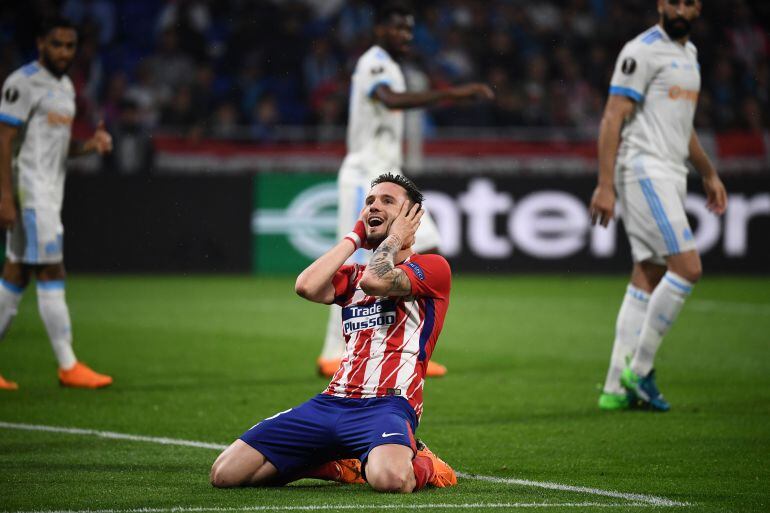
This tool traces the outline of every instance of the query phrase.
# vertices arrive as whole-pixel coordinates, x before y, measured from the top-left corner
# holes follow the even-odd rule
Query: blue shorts
[[[293,474],[301,470],[314,467],[328,461],[346,458],[357,458],[364,462],[373,448],[385,444],[405,445],[416,451],[414,436],[417,425],[416,415],[410,404],[402,397],[390,397],[359,399],[344,398],[320,394],[303,404],[265,419],[244,433],[240,439],[264,455],[278,470],[281,475]]]

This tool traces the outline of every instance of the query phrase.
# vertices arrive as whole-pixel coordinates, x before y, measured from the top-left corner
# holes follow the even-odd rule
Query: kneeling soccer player
[[[244,433],[219,456],[211,468],[211,482],[216,487],[273,486],[308,477],[351,483],[367,481],[376,491],[409,493],[429,485],[443,488],[457,483],[454,471],[414,437],[422,407],[422,393],[426,368],[441,330],[448,306],[451,277],[449,265],[441,255],[418,255],[411,249],[422,214],[422,195],[412,182],[400,175],[384,174],[374,179],[355,229],[301,273],[296,282],[296,293],[313,302],[341,305],[346,349],[342,364],[325,391],[303,404],[267,418]],[[369,265],[343,265],[358,248],[375,249]]]

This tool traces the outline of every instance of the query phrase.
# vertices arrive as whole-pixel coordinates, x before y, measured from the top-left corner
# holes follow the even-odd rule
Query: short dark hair
[[[423,195],[417,187],[414,182],[402,175],[390,173],[385,173],[380,175],[371,182],[371,188],[382,183],[393,183],[400,186],[405,189],[408,197],[413,203],[422,204],[424,199]]]
[[[401,1],[390,1],[385,3],[375,11],[375,24],[379,25],[388,23],[392,15],[408,16],[413,15],[413,12],[409,5]]]
[[[42,38],[46,37],[52,30],[59,28],[71,29],[77,31],[75,24],[67,18],[59,15],[52,16],[42,19],[39,25],[37,35]]]

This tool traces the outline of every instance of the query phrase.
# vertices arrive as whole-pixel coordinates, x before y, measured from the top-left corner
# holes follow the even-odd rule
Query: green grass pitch
[[[366,486],[346,486],[306,480],[282,489],[215,490],[208,484],[208,472],[217,450],[0,427],[0,512],[68,510],[227,511],[408,511],[509,511],[534,508],[550,511],[770,511],[770,278],[705,277],[661,347],[657,361],[658,383],[672,404],[670,413],[599,412],[596,402],[610,354],[615,317],[626,283],[625,277],[573,276],[500,277],[456,276],[448,316],[434,358],[449,366],[449,376],[426,383],[425,412],[418,434],[441,456],[463,473],[587,487],[591,490],[573,491],[461,477],[459,487],[400,496],[377,494]],[[262,418],[301,402],[323,389],[327,382],[313,373],[327,314],[326,308],[302,301],[292,293],[292,278],[214,277],[123,277],[77,276],[69,279],[67,293],[73,319],[76,352],[85,362],[116,377],[112,388],[96,391],[62,389],[57,385],[54,360],[30,289],[11,330],[0,345],[0,373],[20,383],[19,392],[0,392],[0,422],[87,429],[226,444]],[[688,505],[671,506],[597,494],[596,489],[660,497]]]

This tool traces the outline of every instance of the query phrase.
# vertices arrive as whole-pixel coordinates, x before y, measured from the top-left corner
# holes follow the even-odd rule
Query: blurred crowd
[[[139,149],[146,134],[166,129],[192,137],[204,136],[269,141],[276,137],[276,127],[311,127],[318,138],[339,137],[340,131],[324,129],[345,125],[350,74],[358,56],[370,46],[373,20],[372,3],[365,0],[29,0],[23,2],[3,2],[0,8],[0,78],[35,57],[34,37],[35,23],[45,13],[60,12],[81,26],[79,54],[70,74],[78,91],[79,126],[84,129],[103,117],[115,135],[133,134]],[[570,127],[596,131],[615,60],[622,44],[658,21],[654,0],[421,0],[412,3],[417,13],[413,55],[407,64],[407,76],[437,88],[474,79],[488,82],[498,94],[493,104],[433,109],[426,118],[429,126],[496,127]],[[715,1],[704,0],[703,17],[695,24],[692,39],[699,48],[703,85],[695,125],[716,130],[762,131],[770,123],[770,88],[768,20],[770,1]]]

